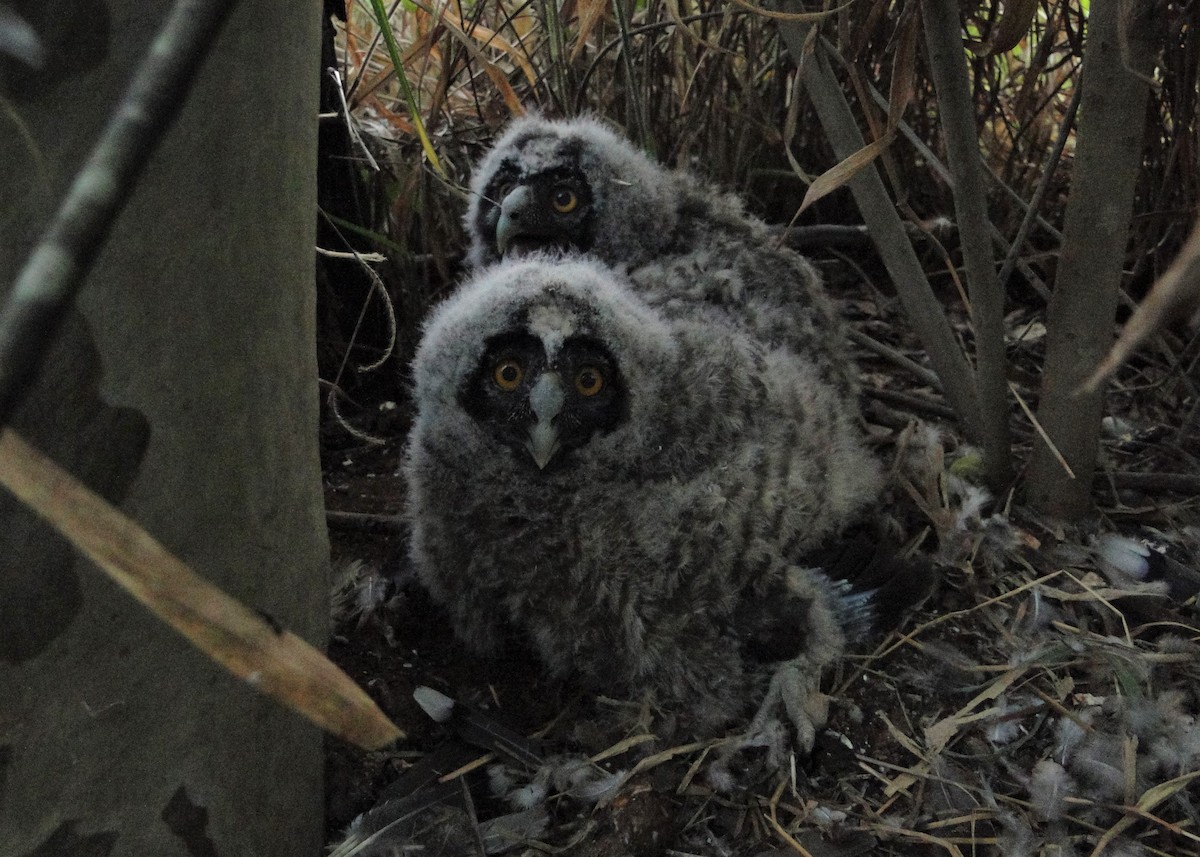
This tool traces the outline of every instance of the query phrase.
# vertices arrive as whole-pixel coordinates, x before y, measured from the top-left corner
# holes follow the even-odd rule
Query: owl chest
[[[744,566],[760,559],[753,543],[761,541],[761,529],[771,522],[762,512],[762,494],[749,490],[740,477],[727,486],[708,479],[648,484],[581,485],[559,490],[510,490],[489,498],[465,489],[446,509],[447,543],[456,546],[455,566],[469,570],[467,578],[507,607],[511,619],[550,614],[565,621],[609,623],[635,616],[651,620],[662,614],[699,611],[723,613],[729,583],[744,575]]]
[[[504,493],[490,500],[466,490],[447,512],[449,526],[473,579],[494,582],[498,590],[525,596],[531,602],[567,587],[594,586],[599,563],[595,560],[604,554],[603,538],[599,535],[601,510],[584,508],[582,499],[574,492],[526,491]]]

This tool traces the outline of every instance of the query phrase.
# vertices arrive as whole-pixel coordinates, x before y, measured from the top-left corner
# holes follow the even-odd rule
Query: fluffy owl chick
[[[843,652],[845,622],[854,605],[837,585],[804,564],[804,556],[858,515],[878,494],[881,475],[840,395],[791,350],[764,344],[736,325],[718,324],[705,317],[675,318],[651,307],[611,270],[592,260],[531,258],[486,268],[432,313],[414,363],[416,416],[405,459],[413,565],[433,596],[445,608],[459,637],[479,652],[495,651],[509,629],[526,639],[551,672],[608,694],[649,695],[679,716],[692,734],[712,734],[768,695],[785,704],[806,746],[823,716],[811,698],[820,669]],[[791,678],[782,689],[770,680],[777,672]]]
[[[691,313],[697,304],[705,304],[768,343],[789,345],[848,393],[856,387],[853,366],[847,358],[843,327],[812,264],[773,237],[762,222],[747,214],[739,198],[714,189],[692,174],[663,168],[593,118],[554,121],[531,116],[512,123],[474,172],[466,226],[471,238],[470,261],[476,268],[509,256],[553,249],[590,254],[627,273],[643,298],[667,314]]]

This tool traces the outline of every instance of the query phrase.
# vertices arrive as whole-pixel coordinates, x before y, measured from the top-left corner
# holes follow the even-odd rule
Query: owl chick
[[[493,652],[511,630],[529,642],[549,671],[608,694],[649,695],[695,735],[713,735],[759,701],[785,708],[805,749],[825,718],[817,686],[820,670],[840,655],[861,602],[803,560],[877,498],[882,478],[845,400],[808,360],[698,307],[688,316],[652,306],[620,276],[594,259],[533,256],[485,268],[432,313],[414,363],[416,416],[405,458],[413,566],[464,642],[479,652]]]
[[[593,118],[553,121],[531,116],[513,122],[473,173],[466,225],[472,241],[468,259],[476,269],[508,256],[553,249],[590,254],[627,273],[644,299],[667,315],[690,314],[697,303],[769,344],[785,344],[815,367],[847,397],[856,389],[856,376],[845,345],[843,327],[812,264],[783,245],[762,222],[746,213],[738,197],[715,190],[695,176],[660,166]]]

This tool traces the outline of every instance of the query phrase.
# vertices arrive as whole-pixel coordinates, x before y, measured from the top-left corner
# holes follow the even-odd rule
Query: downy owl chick
[[[529,642],[549,671],[610,695],[649,696],[681,717],[684,727],[694,735],[712,734],[767,698],[784,705],[805,746],[823,720],[816,684],[821,668],[839,656],[863,600],[804,563],[807,555],[858,517],[878,495],[882,478],[843,396],[807,358],[701,309],[684,316],[651,305],[620,276],[593,259],[548,259],[538,255],[485,268],[432,313],[414,363],[416,417],[406,455],[412,559],[420,578],[448,613],[458,636],[479,652],[493,651],[512,630]]]
[[[812,264],[782,244],[761,221],[746,213],[739,198],[715,189],[693,174],[665,169],[595,119],[551,120],[528,116],[512,123],[473,173],[466,223],[471,242],[468,260],[476,269],[506,257],[547,250],[589,254],[628,274],[640,295],[665,315],[690,314],[701,303],[727,324],[737,324],[768,344],[786,344],[848,398],[856,388],[856,375],[845,344],[844,329]]]

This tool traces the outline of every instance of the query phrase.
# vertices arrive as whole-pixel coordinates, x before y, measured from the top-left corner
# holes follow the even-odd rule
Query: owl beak
[[[526,447],[540,470],[544,469],[561,447],[558,428],[553,425],[565,401],[564,385],[558,372],[546,372],[537,381],[530,391],[528,401],[536,419],[534,425],[529,429]]]
[[[532,200],[532,191],[527,185],[520,185],[510,192],[501,202],[500,213],[496,229],[496,244],[499,255],[504,257],[513,239],[522,234],[522,226],[521,219],[522,213],[530,204]]]

